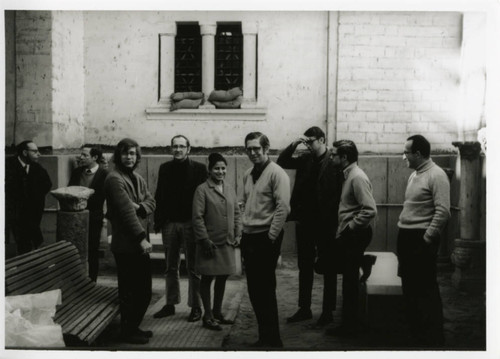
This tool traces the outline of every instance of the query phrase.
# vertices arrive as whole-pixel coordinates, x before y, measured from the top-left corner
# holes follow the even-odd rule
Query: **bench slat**
[[[7,274],[12,268],[12,267],[23,266],[31,263],[38,258],[42,258],[49,254],[59,251],[70,250],[77,249],[69,242],[65,241],[61,241],[50,245],[46,246],[25,254],[11,258],[6,261],[5,269]]]
[[[86,306],[77,306],[74,311],[77,315],[72,318],[67,318],[65,323],[60,325],[65,326],[67,332],[77,334],[87,325],[94,320],[99,314],[109,303],[115,297],[115,293],[112,291],[108,291],[103,293],[103,297],[91,304]]]
[[[85,297],[76,298],[67,305],[64,312],[57,313],[55,318],[59,324],[64,325],[68,322],[74,319],[75,316],[80,316],[80,311],[96,302],[98,302],[101,295],[102,297],[108,288],[106,287],[97,287],[93,288],[87,292]]]
[[[55,257],[56,261],[50,261],[43,263],[26,271],[16,273],[16,275],[9,276],[6,280],[6,292],[9,293],[15,291],[19,288],[24,288],[29,291],[38,284],[42,284],[60,276],[69,275],[68,270],[75,268],[74,263],[75,259],[79,259],[78,253],[71,254],[67,252],[65,256]]]
[[[92,290],[95,286],[94,282],[89,282],[83,283],[82,281],[78,286],[74,287],[74,291],[67,296],[65,301],[57,311],[56,313],[56,317],[62,317],[66,312],[71,311],[76,302],[81,300],[82,295],[84,298],[92,295]],[[68,294],[68,291],[65,292]]]
[[[119,314],[119,308],[118,295],[115,301],[106,307],[99,316],[99,317],[95,319],[95,323],[100,323],[103,325],[97,326],[98,325],[87,326],[80,334],[80,336],[89,342],[93,342],[103,331],[108,324],[113,320],[115,316]]]

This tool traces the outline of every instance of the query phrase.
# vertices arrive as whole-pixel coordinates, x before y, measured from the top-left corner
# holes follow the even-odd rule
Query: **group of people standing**
[[[312,319],[311,296],[315,272],[323,275],[323,306],[315,326],[325,326],[333,322],[333,313],[336,309],[337,273],[342,275],[343,309],[339,326],[326,328],[326,335],[352,336],[357,334],[359,327],[358,317],[359,273],[365,259],[364,252],[372,238],[372,224],[377,212],[371,182],[363,170],[357,165],[359,151],[351,140],[338,140],[328,149],[324,132],[319,127],[311,127],[281,152],[276,163],[269,159],[270,142],[267,136],[259,132],[250,132],[244,139],[245,150],[252,164],[243,177],[243,202],[239,203],[234,189],[225,180],[228,162],[220,153],[212,153],[208,158],[208,167],[189,158],[191,146],[187,137],[178,134],[170,140],[173,159],[162,164],[159,169],[155,196],[149,192],[145,180],[135,171],[141,160],[141,148],[137,142],[128,138],[121,140],[114,150],[114,170],[101,169],[102,152],[93,147],[84,147],[80,156],[81,167],[73,171],[69,185],[83,185],[97,190],[87,205],[90,212],[89,243],[89,275],[95,282],[98,271],[98,247],[103,218],[103,202],[107,207],[106,217],[112,226],[111,250],[116,262],[121,312],[121,340],[144,345],[153,335],[152,331],[139,328],[150,302],[152,290],[148,217],[154,216],[153,230],[161,233],[166,258],[166,303],[153,317],[158,319],[175,315],[175,305],[181,302],[179,279],[180,249],[184,248],[189,284],[187,303],[191,310],[187,320],[192,323],[201,320],[204,328],[221,331],[221,325],[233,323],[221,311],[227,278],[236,271],[234,249],[240,245],[245,269],[249,297],[258,322],[258,341],[251,346],[261,348],[281,348],[275,273],[287,220],[295,221],[299,275],[298,311],[286,319],[288,323]],[[412,334],[419,345],[438,346],[444,343],[442,307],[436,276],[436,257],[441,233],[450,215],[449,183],[446,173],[430,159],[430,144],[422,135],[414,135],[405,141],[403,157],[413,172],[408,181],[403,209],[398,222],[399,231],[397,249],[406,310]],[[28,179],[36,173],[40,196],[44,197],[51,185],[46,172],[37,162],[39,151],[31,140],[18,145],[18,153],[6,166],[6,201],[8,206],[29,219],[28,206],[8,197],[14,189],[24,197],[28,196]],[[38,234],[41,219],[33,217],[33,226],[25,226],[15,220],[9,221],[21,253],[41,244]],[[289,178],[284,169],[296,169],[295,185],[291,192]],[[297,147],[302,144],[308,149],[296,155]],[[29,237],[25,232],[32,227]]]

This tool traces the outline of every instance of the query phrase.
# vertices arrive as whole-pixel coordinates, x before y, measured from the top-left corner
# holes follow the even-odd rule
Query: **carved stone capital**
[[[479,142],[473,141],[459,142],[461,141],[456,141],[452,142],[452,144],[459,149],[460,154],[460,158],[472,161],[473,160],[478,159],[481,151],[481,146]]]

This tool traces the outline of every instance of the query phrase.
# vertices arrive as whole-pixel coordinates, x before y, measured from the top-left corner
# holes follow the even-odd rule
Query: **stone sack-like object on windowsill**
[[[196,109],[204,103],[204,96],[203,92],[177,92],[170,95],[171,102],[170,111],[174,111],[180,109]]]
[[[82,186],[71,186],[59,188],[50,192],[58,201],[62,211],[75,212],[84,210],[87,206],[87,202],[89,198],[95,191],[92,189]]]

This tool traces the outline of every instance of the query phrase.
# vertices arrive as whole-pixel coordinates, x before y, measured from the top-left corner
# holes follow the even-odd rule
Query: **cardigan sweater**
[[[243,199],[245,206],[243,217],[243,231],[246,233],[259,233],[269,231],[269,238],[273,240],[277,238],[282,229],[290,211],[290,181],[288,176],[284,170],[274,162],[270,162],[256,182],[254,184],[251,173],[253,168],[248,169],[245,173],[243,179],[244,190]]]
[[[375,217],[377,213],[376,204],[372,194],[372,186],[369,179],[363,170],[359,168],[356,162],[353,162],[343,170],[345,179],[342,188],[341,198],[339,206],[339,224],[337,232],[337,237],[339,237],[341,232],[348,226],[352,229],[366,228]]]
[[[441,231],[444,227],[450,216],[450,186],[448,178],[445,172],[430,159],[423,163],[410,175],[405,194],[405,199],[402,211],[399,218],[398,227],[409,229],[426,229],[424,239],[429,242],[434,238],[439,237]]]
[[[220,192],[213,180],[207,178],[207,181],[198,186],[195,192],[193,200],[192,221],[194,235],[196,241],[201,242],[206,239],[210,240],[216,245],[234,244],[236,238],[241,235],[241,219],[240,212],[235,191],[231,186],[224,182],[223,185],[223,192]]]
[[[148,189],[145,181],[142,176],[135,172],[131,173],[137,183],[137,188],[128,174],[116,169],[106,177],[104,184],[104,190],[107,203],[108,204],[106,216],[110,221],[112,226],[112,234],[111,251],[119,253],[141,253],[140,242],[144,239],[148,239],[148,220],[147,216],[153,213],[155,208],[155,201]],[[141,207],[139,210],[134,209],[133,202]],[[144,213],[144,218],[140,217],[141,208]]]

